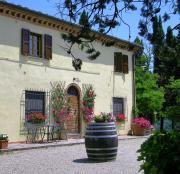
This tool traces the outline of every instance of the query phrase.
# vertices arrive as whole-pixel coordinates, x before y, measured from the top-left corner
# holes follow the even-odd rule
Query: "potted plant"
[[[85,137],[85,143],[87,155],[90,160],[101,161],[106,161],[115,160],[117,155],[118,143],[118,138],[116,130],[116,127],[114,122],[115,120],[111,113],[101,113],[100,115],[94,116],[92,122],[91,122],[87,125]]]
[[[116,118],[116,122],[123,123],[124,123],[126,118],[124,114],[119,114]]]
[[[118,116],[117,114],[116,121],[116,126],[119,128],[123,126],[124,126],[126,118],[124,114],[119,114]]]
[[[141,136],[143,135],[147,135],[151,133],[151,126],[152,128],[150,121],[146,119],[143,117],[136,117],[138,118],[134,118],[132,121],[132,123],[131,127],[133,135]]]
[[[7,134],[0,134],[0,149],[7,149],[8,147],[8,138]]]
[[[47,116],[40,112],[31,112],[31,113],[27,115],[27,122],[34,124],[39,124],[44,123],[47,118]]]

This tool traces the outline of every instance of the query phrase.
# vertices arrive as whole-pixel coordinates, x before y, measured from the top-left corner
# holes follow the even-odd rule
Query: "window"
[[[44,37],[44,45],[42,43],[43,35],[38,34],[36,33],[30,32],[30,31],[26,29],[22,29],[22,46],[21,44],[22,51],[22,55],[27,56],[39,57],[43,57],[42,52],[44,46],[44,57],[46,59],[52,59],[52,36],[45,34]]]
[[[119,52],[115,52],[114,55],[114,71],[117,72],[121,72],[127,74],[128,72],[128,56],[126,55],[121,55],[123,54]]]
[[[120,114],[123,114],[124,112],[124,105],[123,98],[118,98],[114,97],[113,100],[113,114],[115,117]]]
[[[45,92],[29,91],[25,91],[25,115],[27,115],[32,112],[40,112],[44,114],[45,114]]]
[[[31,56],[38,57],[42,57],[42,36],[38,34],[34,33],[30,33],[29,48],[29,55]]]

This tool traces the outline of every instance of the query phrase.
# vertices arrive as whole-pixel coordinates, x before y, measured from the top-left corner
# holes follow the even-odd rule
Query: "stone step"
[[[78,133],[67,133],[67,138],[70,139],[80,139],[80,134]]]

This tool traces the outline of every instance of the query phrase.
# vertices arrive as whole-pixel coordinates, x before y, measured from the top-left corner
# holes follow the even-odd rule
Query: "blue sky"
[[[59,1],[57,0],[7,0],[8,2],[20,5],[34,10],[44,12],[42,13],[48,14],[53,16],[57,16],[57,10],[55,4],[55,3]],[[127,13],[123,16],[125,21],[130,25],[131,29],[131,40],[129,41],[134,41],[134,40],[138,34],[138,23],[140,18],[139,11],[134,11],[136,12]],[[129,35],[128,28],[126,25],[121,25],[109,33],[111,35],[118,37],[122,39],[127,40],[129,39]],[[163,23],[163,26],[166,31],[167,26],[171,25],[173,27],[179,22],[179,18],[177,16],[173,16],[167,23]],[[60,1],[58,2],[62,1],[63,2],[65,0],[58,0]],[[168,10],[170,10],[169,8]]]

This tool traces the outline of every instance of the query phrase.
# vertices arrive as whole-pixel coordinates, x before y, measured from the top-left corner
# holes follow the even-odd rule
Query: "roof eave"
[[[44,13],[32,10],[31,9],[10,3],[4,1],[0,1],[0,8],[5,7],[9,8],[13,10],[18,10],[20,11],[18,12],[31,14],[43,19],[43,18],[47,20],[52,21],[53,24],[50,27],[55,29],[58,30],[57,26],[61,24],[65,26],[65,29],[62,29],[62,27],[59,29],[60,31],[72,33],[70,32],[76,33],[82,28],[80,25],[74,24],[71,23],[57,18]],[[127,49],[129,51],[138,52],[144,49],[143,48],[141,45],[124,40],[110,35],[106,35],[102,33],[96,32],[98,31],[91,30],[92,33],[97,35],[98,39],[99,37],[98,41],[102,42],[107,41],[111,41],[116,42],[114,46],[119,47],[123,49]],[[10,15],[12,16],[10,17],[16,17],[17,19],[17,16]],[[76,31],[72,31],[72,27],[74,30]],[[1,13],[1,8],[0,10],[0,15]],[[25,18],[24,20],[29,20]],[[33,20],[29,21],[32,22],[32,21]],[[56,22],[57,24],[57,25],[55,24]],[[23,20],[22,18],[21,20]],[[48,25],[47,27],[49,27]],[[40,19],[39,20],[40,22]]]

